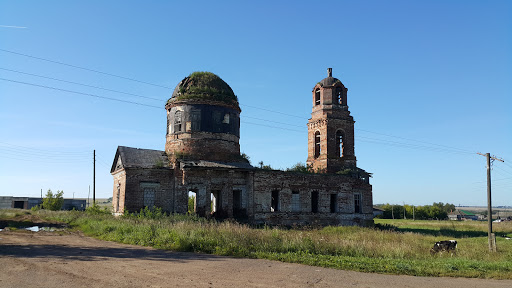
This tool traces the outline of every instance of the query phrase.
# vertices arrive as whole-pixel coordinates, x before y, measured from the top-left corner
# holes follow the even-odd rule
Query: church
[[[163,211],[171,213],[187,213],[189,192],[195,195],[194,211],[198,216],[222,219],[230,218],[252,224],[299,226],[353,225],[368,226],[373,225],[372,188],[369,182],[370,174],[357,167],[354,146],[354,121],[348,108],[347,89],[339,79],[332,77],[332,69],[328,68],[326,77],[312,88],[312,112],[308,124],[308,146],[307,172],[270,170],[253,167],[240,153],[240,109],[238,99],[230,86],[215,74],[207,72],[195,72],[184,78],[176,87],[166,104],[167,122],[165,151],[118,146],[111,170],[114,179],[113,192],[113,214],[120,215],[126,211],[135,212],[145,207],[160,207]]]

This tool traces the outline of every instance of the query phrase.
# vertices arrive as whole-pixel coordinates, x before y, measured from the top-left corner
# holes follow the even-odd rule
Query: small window
[[[359,194],[354,194],[354,213],[361,213],[361,195]]]
[[[192,110],[191,113],[191,130],[194,131],[200,131],[201,129],[201,111],[199,110]]]
[[[311,197],[311,212],[313,213],[317,213],[318,211],[318,204],[319,192],[315,191],[313,191]]]
[[[332,213],[336,213],[338,209],[337,198],[337,194],[331,194],[330,197],[330,212]]]
[[[182,129],[182,112],[180,111],[176,111],[174,118],[174,133],[180,132]]]
[[[342,157],[343,155],[343,132],[339,130],[337,131],[336,132],[336,145],[337,153],[338,157]]]
[[[314,157],[317,158],[320,156],[321,150],[320,133],[321,132],[317,131],[314,136],[315,137],[314,142],[315,140],[315,148]]]
[[[271,196],[271,212],[278,212],[280,209],[279,204],[279,191],[277,190],[273,190]]]
[[[224,116],[222,123],[225,124],[229,124],[230,122],[230,116],[227,112]]]
[[[339,105],[343,105],[343,98],[342,91],[341,89],[337,89],[337,101]]]
[[[315,92],[315,105],[320,105],[321,101],[320,100],[320,89],[317,89]]]
[[[292,212],[300,212],[300,195],[298,191],[292,191],[291,208]]]
[[[144,195],[143,193],[144,199],[144,206],[150,208],[150,209],[154,207],[155,203],[155,188],[151,188],[147,187],[149,188],[144,188]]]
[[[223,120],[221,112],[217,111],[213,111],[212,115],[213,121],[213,131],[216,132],[222,132],[222,120]]]

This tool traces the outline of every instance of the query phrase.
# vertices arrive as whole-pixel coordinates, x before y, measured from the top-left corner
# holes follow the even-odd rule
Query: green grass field
[[[377,228],[347,227],[327,227],[319,229],[310,229],[254,228],[233,222],[217,222],[191,216],[181,215],[166,216],[154,215],[147,217],[125,217],[115,218],[108,214],[71,211],[52,212],[42,210],[31,213],[38,217],[64,222],[88,235],[102,239],[169,250],[196,252],[238,257],[260,258],[357,271],[422,276],[443,276],[512,279],[512,240],[507,240],[500,235],[512,235],[512,222],[493,223],[497,234],[498,253],[489,253],[487,242],[487,222],[420,221],[404,220],[376,220]],[[435,241],[454,239],[458,241],[457,255],[452,256],[448,253],[432,256],[428,253]],[[7,217],[0,212],[0,219]]]

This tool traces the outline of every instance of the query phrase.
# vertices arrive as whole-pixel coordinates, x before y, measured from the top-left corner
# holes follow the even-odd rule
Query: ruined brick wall
[[[164,168],[155,168],[151,169],[128,169],[122,170],[114,174],[114,191],[113,200],[114,210],[117,205],[117,192],[120,191],[119,204],[119,213],[124,213],[126,209],[131,212],[138,211],[146,206],[151,206],[160,207],[167,212],[173,212],[174,192],[174,179],[172,176],[173,170]]]
[[[191,191],[195,192],[196,200],[196,213],[201,216],[207,216],[212,214],[212,193],[215,195],[216,199],[220,199],[216,210],[217,216],[224,217],[247,217],[247,215],[252,209],[252,203],[251,199],[252,195],[252,181],[251,172],[240,170],[210,169],[202,169],[196,169],[178,170],[176,174],[176,204],[175,202],[176,211],[180,213],[186,213],[188,202],[188,192]],[[238,204],[234,203],[235,193],[239,193]]]
[[[373,225],[372,186],[358,179],[342,175],[324,174],[306,174],[290,172],[257,170],[254,174],[254,206],[253,223],[265,223],[273,225]],[[361,195],[361,213],[355,213],[354,200],[355,195]],[[272,191],[278,191],[278,209],[272,209]],[[299,210],[293,212],[292,198],[294,193],[298,194]],[[317,204],[317,212],[313,212],[313,193],[318,193]],[[330,212],[333,207],[336,212]]]
[[[112,206],[114,215],[120,215],[124,212],[125,202],[126,180],[126,174],[125,170],[118,170],[116,173],[112,174],[114,179],[113,184],[113,195]]]

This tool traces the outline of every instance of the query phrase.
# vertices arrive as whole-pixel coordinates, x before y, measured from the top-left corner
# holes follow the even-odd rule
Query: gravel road
[[[83,236],[79,233],[34,232],[22,231],[0,231],[0,287],[380,287],[448,287],[452,288],[461,287],[465,288],[476,287],[512,287],[512,280],[497,280],[419,277],[373,274],[314,267],[304,265],[252,259],[241,259],[200,254],[165,251],[144,247],[114,243]]]

